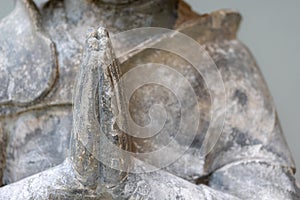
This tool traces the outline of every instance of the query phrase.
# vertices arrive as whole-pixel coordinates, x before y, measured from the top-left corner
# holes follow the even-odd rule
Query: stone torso
[[[138,27],[156,26],[175,29],[189,36],[202,45],[216,65],[223,80],[226,94],[226,108],[216,110],[217,114],[226,113],[222,134],[213,148],[204,153],[199,150],[206,138],[202,133],[206,132],[210,124],[212,101],[208,88],[202,76],[195,71],[189,62],[177,56],[161,50],[144,50],[122,62],[121,73],[125,74],[139,64],[148,63],[160,63],[171,67],[182,75],[190,84],[197,96],[198,104],[184,103],[190,112],[198,108],[202,114],[199,120],[199,129],[189,149],[177,161],[161,170],[169,172],[167,177],[177,176],[179,183],[189,181],[190,187],[200,184],[207,184],[212,188],[246,199],[258,190],[262,192],[266,182],[274,190],[278,187],[271,184],[283,180],[288,189],[280,188],[281,195],[297,195],[297,189],[291,177],[295,166],[282,134],[275,107],[262,76],[250,52],[236,37],[241,17],[237,12],[223,10],[200,16],[194,13],[181,0],[178,7],[174,0],[167,3],[161,0],[147,1],[133,1],[129,6],[98,3],[78,4],[85,1],[50,1],[38,9],[31,0],[18,1],[15,11],[0,23],[0,41],[1,45],[0,60],[0,102],[0,144],[3,152],[0,156],[0,176],[4,184],[9,184],[59,164],[67,157],[72,126],[72,101],[76,78],[81,62],[85,33],[88,27],[105,26],[112,34]],[[133,94],[130,104],[131,116],[136,123],[142,126],[150,122],[148,114],[153,103],[165,107],[168,117],[165,125],[158,135],[149,139],[133,138],[134,151],[139,152],[155,151],[159,145],[167,143],[169,138],[173,136],[180,122],[180,104],[175,94],[156,84],[143,86]],[[175,87],[183,85],[162,69],[158,74]],[[179,139],[174,142],[180,148],[186,148],[185,143]],[[190,94],[184,88],[179,92],[188,99]],[[158,183],[161,171],[153,177]],[[156,73],[155,69],[149,65],[149,73]],[[249,171],[253,172],[251,179],[246,176]],[[151,173],[144,176],[151,179]],[[216,139],[208,136],[208,141]],[[120,192],[124,189],[120,183]],[[188,135],[190,127],[186,127]],[[249,188],[252,192],[246,193]],[[270,173],[276,174],[270,177]],[[177,153],[175,148],[173,154]],[[171,155],[160,155],[166,157]]]
[[[81,61],[84,40],[86,31],[91,27],[106,26],[112,33],[145,26],[162,26],[170,29],[175,23],[176,13],[160,21],[161,16],[170,15],[165,10],[170,10],[174,5],[163,5],[158,1],[143,3],[136,2],[133,7],[119,6],[104,5],[84,8],[80,11],[74,10],[77,5],[72,1],[51,1],[37,9],[31,1],[23,1],[28,3],[18,2],[15,11],[5,21],[11,21],[22,18],[24,22],[23,36],[32,37],[31,45],[27,44],[28,54],[20,48],[18,55],[25,54],[23,60],[15,59],[12,54],[10,59],[18,60],[10,64],[15,71],[7,72],[8,67],[5,62],[1,62],[3,71],[1,81],[5,83],[0,89],[1,98],[0,107],[1,127],[4,152],[1,158],[3,162],[0,168],[4,184],[8,184],[62,163],[67,155],[72,127],[72,99],[76,77]],[[2,22],[3,27],[19,37],[19,41],[10,41],[12,46],[16,46],[25,39],[17,33],[16,27],[8,27]],[[25,74],[29,73],[28,78],[21,82],[22,78],[19,68],[14,66],[24,65],[23,70]],[[19,74],[20,78],[5,80],[10,74]],[[30,53],[33,59],[39,59],[39,62],[28,61]],[[34,34],[42,35],[41,39],[34,38]],[[45,51],[37,46],[38,42],[42,44]],[[149,7],[154,8],[149,12],[143,13]],[[13,85],[20,84],[19,88]],[[25,102],[18,104],[20,100]],[[30,67],[35,68],[33,71]],[[130,15],[130,19],[126,16]],[[167,9],[162,8],[167,6]]]

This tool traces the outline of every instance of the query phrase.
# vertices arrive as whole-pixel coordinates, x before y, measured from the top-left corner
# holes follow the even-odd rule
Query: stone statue
[[[254,59],[249,51],[236,37],[241,17],[236,11],[222,10],[204,15],[196,14],[183,0],[50,0],[40,5],[31,0],[17,0],[15,10],[0,23],[0,169],[0,199],[203,199],[300,199],[300,191],[295,179],[295,165],[282,133],[272,98]],[[208,131],[211,116],[209,111],[218,95],[211,97],[205,81],[191,66],[189,62],[163,50],[146,49],[125,56],[123,60],[116,59],[113,44],[125,49],[137,41],[121,38],[117,41],[112,41],[113,34],[141,27],[161,27],[176,30],[189,36],[203,46],[216,65],[222,77],[226,94],[226,108],[215,110],[218,116],[226,113],[222,131],[213,147],[200,150],[204,142],[208,147],[214,136],[205,137],[202,133]],[[180,158],[168,165],[155,170],[151,170],[155,163],[151,158],[131,159],[123,152],[114,153],[108,142],[125,151],[141,153],[157,150],[157,146],[164,145],[178,127],[184,114],[180,113],[180,104],[173,93],[158,85],[145,85],[133,94],[128,107],[124,106],[127,84],[117,84],[122,76],[142,62],[159,63],[171,66],[189,82],[197,97],[197,103],[184,102],[188,115],[198,108],[202,114],[198,121],[199,127],[191,144],[187,146],[183,138],[175,139],[175,145],[170,147],[174,156],[181,149],[186,149]],[[117,112],[121,113],[128,108],[132,119],[141,126],[149,124],[149,113],[153,104],[158,104],[166,107],[167,119],[160,133],[150,138],[140,138],[129,135],[117,123]],[[170,72],[147,66],[148,72],[180,89],[178,93],[188,99],[192,99],[182,82],[172,78]],[[140,42],[141,47],[149,43],[160,44],[164,42],[164,37]],[[116,168],[104,164],[101,159],[112,161]],[[128,125],[128,118],[123,116],[121,125]],[[184,126],[188,136],[192,131],[190,125]],[[160,156],[166,159],[173,156],[170,152]],[[133,169],[141,173],[133,173]],[[96,29],[91,27],[106,27]]]

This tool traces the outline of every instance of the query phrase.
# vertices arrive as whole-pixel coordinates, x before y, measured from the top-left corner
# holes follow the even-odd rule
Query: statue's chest
[[[37,110],[31,110],[12,118],[1,119],[0,126],[7,137],[5,166],[3,180],[4,184],[8,184],[50,168],[62,163],[67,155],[70,138],[70,135],[72,127],[72,113],[71,107],[48,107],[47,109]]]
[[[66,26],[62,25],[57,27],[51,27],[53,28],[48,30],[55,45],[57,53],[58,71],[59,71],[58,76],[57,82],[55,86],[49,96],[47,100],[52,104],[64,104],[68,103],[68,104],[72,103],[72,99],[76,77],[80,66],[82,54],[82,45],[79,41],[80,39],[75,37],[67,29],[66,31]]]

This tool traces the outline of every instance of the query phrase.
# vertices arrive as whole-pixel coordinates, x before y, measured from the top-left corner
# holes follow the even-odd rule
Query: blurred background
[[[186,0],[197,12],[204,13],[223,8],[228,8],[237,10],[242,14],[243,18],[239,33],[239,37],[250,49],[254,55],[263,73],[268,84],[276,104],[281,122],[287,141],[292,152],[298,169],[297,176],[298,181],[300,181],[300,144],[298,144],[300,137],[298,130],[300,130],[300,109],[298,105],[300,101],[300,91],[297,89],[300,84],[300,11],[299,13],[300,4],[300,0],[289,0],[283,1],[275,0],[255,1],[217,0]],[[0,0],[0,19],[10,13],[13,8],[14,1],[10,0]]]

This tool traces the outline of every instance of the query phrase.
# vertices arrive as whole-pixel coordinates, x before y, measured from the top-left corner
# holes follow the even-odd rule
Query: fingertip
[[[109,37],[109,33],[107,29],[103,27],[99,27],[97,31],[98,33],[98,35],[101,39],[103,37],[107,37],[108,38]]]
[[[95,51],[100,51],[101,49],[101,47],[103,47],[107,46],[108,44],[109,38],[109,34],[106,28],[102,27],[100,27],[96,30],[95,28],[89,28],[86,35],[86,42],[88,50]],[[106,48],[102,48],[104,49]]]
[[[98,33],[96,29],[91,27],[89,28],[88,29],[86,33],[86,37],[87,39],[92,38],[98,38]]]

